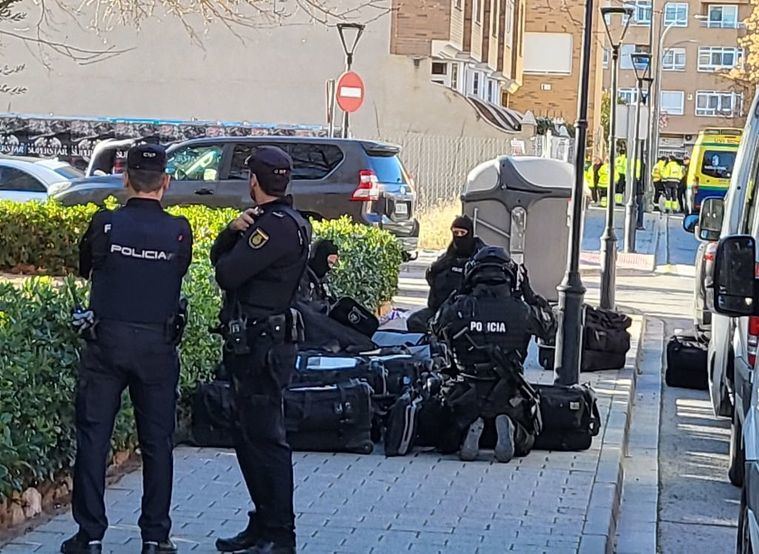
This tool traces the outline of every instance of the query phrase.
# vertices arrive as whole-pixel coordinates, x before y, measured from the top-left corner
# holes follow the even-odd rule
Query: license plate
[[[395,206],[395,213],[398,215],[408,215],[408,204],[404,203],[396,203]]]

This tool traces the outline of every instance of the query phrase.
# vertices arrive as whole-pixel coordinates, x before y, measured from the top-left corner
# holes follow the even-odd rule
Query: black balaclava
[[[327,274],[330,269],[328,260],[329,255],[338,255],[338,250],[336,246],[331,240],[325,239],[320,239],[315,242],[312,247],[309,259],[308,264],[312,271],[321,279]]]
[[[468,257],[474,253],[475,244],[474,229],[473,221],[466,215],[462,215],[455,218],[451,226],[452,230],[454,228],[466,229],[468,231],[465,237],[452,237],[454,248],[457,254]]]

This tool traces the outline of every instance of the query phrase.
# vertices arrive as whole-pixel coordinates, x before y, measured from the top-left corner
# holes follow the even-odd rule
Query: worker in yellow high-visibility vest
[[[598,184],[598,171],[602,164],[600,158],[595,157],[592,163],[587,164],[584,174],[584,180],[586,185],[590,191],[592,202],[597,203],[599,199]]]
[[[677,195],[677,191],[683,176],[683,170],[681,164],[673,154],[666,163],[662,172],[662,180],[664,185],[665,195],[665,210],[669,213],[673,213],[679,210]]]
[[[610,178],[611,174],[608,156],[598,169],[597,188],[601,206],[606,206],[609,190]]]
[[[615,173],[617,174],[616,178],[615,195],[615,202],[619,204],[623,203],[626,183],[626,175],[628,164],[628,160],[625,151],[620,150],[615,158]]]
[[[662,156],[658,160],[652,169],[652,178],[654,190],[654,195],[653,202],[655,211],[659,211],[659,201],[664,192],[664,188],[663,184],[662,175],[666,162],[666,157]]]

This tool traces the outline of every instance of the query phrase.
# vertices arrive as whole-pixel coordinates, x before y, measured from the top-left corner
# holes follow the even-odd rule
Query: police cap
[[[127,168],[133,170],[164,172],[166,168],[167,159],[165,147],[155,144],[142,143],[132,146],[127,153]]]
[[[290,156],[283,149],[273,146],[262,146],[255,149],[251,155],[247,160],[246,163],[252,174],[255,174],[261,187],[265,193],[275,196],[280,196],[284,195],[291,178],[293,164]]]

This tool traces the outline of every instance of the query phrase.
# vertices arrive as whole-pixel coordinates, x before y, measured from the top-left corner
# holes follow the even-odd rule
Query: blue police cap
[[[284,194],[290,181],[293,165],[291,157],[282,149],[274,146],[262,146],[254,149],[251,155],[247,160],[246,163],[252,174],[255,174],[261,186],[266,193],[278,195]]]
[[[162,172],[165,171],[167,159],[165,147],[155,144],[142,143],[133,146],[128,150],[127,157],[127,169]]]

